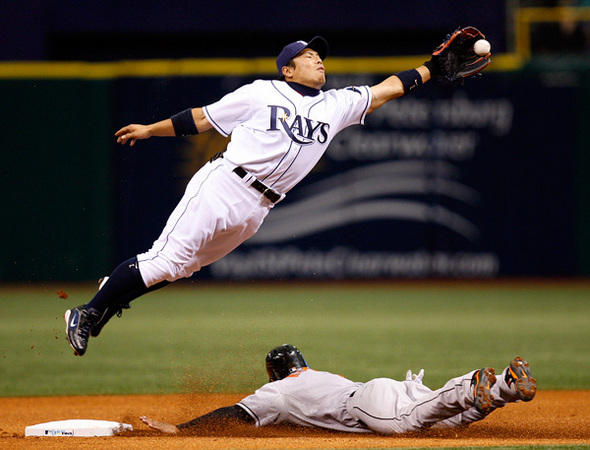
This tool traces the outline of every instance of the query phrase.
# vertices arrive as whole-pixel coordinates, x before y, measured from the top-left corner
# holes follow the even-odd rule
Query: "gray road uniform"
[[[388,378],[376,378],[365,383],[352,381],[336,374],[311,369],[299,349],[291,344],[283,344],[272,349],[266,356],[266,370],[269,377],[269,382],[236,404],[220,408],[182,424],[174,426],[145,417],[141,418],[148,426],[167,433],[182,432],[210,432],[214,430],[225,430],[234,425],[250,424],[259,427],[278,425],[293,425],[356,433],[368,433],[373,432],[390,435],[420,430],[432,427],[449,428],[464,426],[484,418],[493,411],[511,402],[532,401],[537,391],[536,381],[532,376],[529,363],[517,355],[498,377],[494,369],[489,367],[478,369],[450,380],[440,389],[432,390],[422,383],[424,371],[414,374],[409,370],[404,381],[398,381]]]
[[[472,382],[474,371],[463,376],[451,379],[441,388],[433,391],[422,383],[421,378],[413,379],[410,375],[404,382],[386,378],[377,378],[366,383],[354,382],[335,374],[304,368],[283,379],[266,384],[255,392],[238,403],[255,421],[256,426],[288,424],[316,427],[340,431],[364,433],[373,432],[392,434],[414,431],[432,426],[447,428],[465,425],[484,418],[488,415],[475,409]],[[506,385],[504,372],[490,391],[494,398],[492,410],[518,400],[518,396]]]

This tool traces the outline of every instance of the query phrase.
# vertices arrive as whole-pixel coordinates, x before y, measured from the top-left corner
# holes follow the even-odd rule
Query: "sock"
[[[133,300],[149,292],[155,291],[172,283],[166,280],[165,280],[161,282],[154,285],[150,287],[140,286],[142,287],[136,289],[120,298],[119,303],[123,305],[129,304]],[[110,278],[107,282],[110,282]]]
[[[146,287],[139,271],[138,266],[137,258],[133,257],[119,265],[111,274],[108,281],[104,285],[87,305],[88,308],[93,308],[102,313],[110,306],[116,306],[128,303],[134,299],[146,293],[160,288],[170,283],[166,281],[156,284],[150,288]]]

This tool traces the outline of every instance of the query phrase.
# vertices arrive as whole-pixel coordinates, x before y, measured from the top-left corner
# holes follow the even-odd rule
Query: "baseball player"
[[[308,42],[298,41],[286,45],[276,59],[279,80],[256,80],[228,94],[215,103],[200,108],[189,108],[167,119],[148,125],[130,124],[115,133],[118,143],[133,146],[137,141],[155,136],[190,136],[212,129],[231,139],[224,153],[216,156],[192,177],[181,200],[170,216],[161,234],[148,251],[126,261],[115,269],[90,302],[66,311],[67,338],[76,355],[84,356],[90,336],[96,337],[111,317],[128,306],[131,300],[182,278],[186,278],[232,251],[256,232],[269,212],[300,181],[312,170],[336,134],[348,126],[364,123],[366,115],[391,100],[410,93],[435,76],[441,77],[450,71],[438,54],[423,65],[391,76],[375,86],[361,86],[321,91],[327,79],[323,60],[328,56],[328,43],[318,35]]]
[[[498,378],[493,368],[483,368],[450,380],[441,388],[433,391],[422,383],[424,371],[414,374],[407,372],[405,381],[398,381],[388,378],[377,378],[364,383],[351,381],[339,375],[311,369],[298,349],[291,345],[286,344],[270,350],[266,358],[266,367],[269,377],[269,382],[233,406],[224,407],[177,426],[142,416],[141,420],[150,427],[165,433],[192,433],[222,430],[229,425],[248,424],[258,427],[283,424],[359,433],[397,434],[434,427],[441,428],[452,428],[466,425],[484,418],[492,411],[512,402],[532,400],[537,392],[536,380],[532,377],[529,364],[520,357],[516,357]]]

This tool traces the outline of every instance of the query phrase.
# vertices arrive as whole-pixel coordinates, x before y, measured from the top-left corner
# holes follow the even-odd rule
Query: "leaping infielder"
[[[327,79],[323,62],[328,54],[328,43],[321,37],[315,37],[310,42],[298,41],[286,45],[276,59],[279,80],[258,80],[242,87],[207,106],[187,109],[167,119],[148,125],[130,124],[116,132],[117,142],[133,146],[137,141],[155,136],[186,136],[204,132],[212,128],[231,139],[224,153],[203,166],[191,179],[181,200],[170,216],[160,236],[149,250],[124,262],[115,269],[90,302],[66,311],[67,339],[77,355],[84,356],[90,336],[96,337],[109,319],[136,298],[182,278],[188,277],[232,251],[256,232],[271,209],[300,181],[312,170],[338,132],[353,124],[363,124],[366,116],[389,101],[410,93],[434,77],[455,83],[480,71],[490,63],[489,55],[479,56],[474,53],[473,45],[484,36],[472,26],[455,31],[435,51],[431,59],[417,68],[395,74],[374,86],[361,86],[321,91]]]

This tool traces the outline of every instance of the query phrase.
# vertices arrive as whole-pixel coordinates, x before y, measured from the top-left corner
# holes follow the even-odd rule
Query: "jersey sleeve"
[[[255,420],[256,426],[265,426],[278,424],[282,422],[282,414],[284,409],[282,396],[276,384],[271,383],[267,383],[252,394],[240,401],[237,405],[244,409]]]
[[[341,122],[341,129],[356,124],[364,124],[364,121],[372,100],[372,94],[370,88],[367,86],[350,86],[336,91],[339,97],[339,101],[343,104],[341,109],[342,113]]]
[[[245,85],[226,95],[216,102],[202,108],[207,119],[216,130],[225,137],[229,136],[234,128],[242,122],[249,118],[251,109],[251,84]]]

